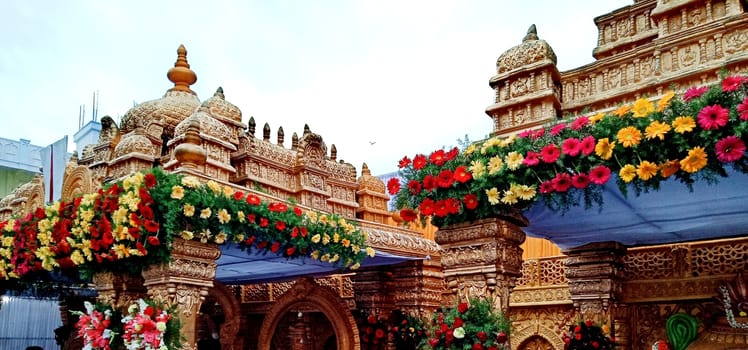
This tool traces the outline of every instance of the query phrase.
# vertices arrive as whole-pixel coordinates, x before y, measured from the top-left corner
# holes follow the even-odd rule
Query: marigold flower
[[[656,110],[659,112],[663,111],[669,106],[672,99],[675,95],[675,91],[670,90],[662,96],[658,102]]]
[[[717,159],[723,162],[733,162],[738,160],[742,158],[746,150],[746,146],[743,141],[739,138],[735,136],[728,136],[716,142],[715,148],[715,152],[717,155]]]
[[[627,183],[632,181],[636,176],[636,169],[633,165],[629,164],[628,164],[621,168],[619,172],[619,176],[623,181]]]
[[[660,164],[659,168],[661,176],[661,177],[666,178],[674,174],[679,170],[680,170],[680,164],[678,160],[669,160],[664,163]]]
[[[656,164],[645,160],[640,163],[636,170],[637,176],[643,180],[648,180],[657,174],[658,168]]]
[[[634,118],[640,118],[645,117],[654,112],[654,106],[652,102],[645,98],[640,98],[635,101],[631,110]]]
[[[699,113],[697,117],[698,122],[699,126],[706,130],[710,130],[717,129],[726,125],[729,119],[729,114],[728,110],[720,105],[711,105],[703,108]]]
[[[690,116],[680,116],[675,118],[675,119],[672,123],[673,128],[676,133],[682,133],[689,132],[693,131],[696,126],[694,119]]]
[[[624,148],[633,147],[639,144],[641,140],[642,134],[636,127],[631,126],[620,129],[617,134],[617,140]]]
[[[703,148],[704,147],[695,147],[688,151],[688,155],[683,159],[680,162],[681,169],[687,172],[692,173],[698,171],[704,167],[707,163],[707,155]]]
[[[663,123],[659,121],[654,121],[645,128],[645,138],[650,139],[659,138],[660,140],[664,140],[666,133],[672,129],[669,124]]]
[[[598,140],[597,144],[595,147],[595,152],[597,156],[604,160],[606,160],[612,157],[613,151],[615,147],[616,141],[610,142],[608,138],[603,138]]]

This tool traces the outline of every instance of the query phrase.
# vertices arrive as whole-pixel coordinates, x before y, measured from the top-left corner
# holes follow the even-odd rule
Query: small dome
[[[233,142],[232,140],[231,133],[227,126],[214,118],[208,113],[208,108],[203,106],[197,111],[179,123],[174,130],[175,136],[184,134],[187,130],[190,124],[196,122],[197,120],[201,134],[207,135],[223,141]]]
[[[220,86],[214,95],[202,103],[202,107],[206,107],[212,116],[219,117],[238,122],[241,122],[242,116],[241,110],[233,104],[225,100],[224,90]]]
[[[148,138],[140,134],[131,133],[124,136],[120,141],[115,148],[114,153],[115,158],[123,156],[132,153],[139,153],[153,156],[154,152],[153,145]]]
[[[167,74],[168,78],[174,83],[174,87],[168,90],[162,98],[145,102],[131,108],[122,118],[120,132],[126,133],[138,128],[146,128],[152,121],[161,121],[166,134],[171,134],[177,124],[189,116],[200,106],[200,102],[195,93],[188,87],[197,80],[195,73],[190,69],[186,59],[187,52],[182,44],[177,51],[178,55],[177,61]]]
[[[356,180],[359,185],[359,190],[367,190],[378,193],[386,193],[386,189],[385,185],[383,181],[377,177],[371,175],[371,172],[366,163],[363,163],[362,168],[362,175]]]
[[[538,38],[536,29],[534,23],[529,29],[521,44],[510,49],[503,53],[497,60],[497,73],[501,74],[515,69],[530,65],[537,62],[546,61],[556,66],[557,58],[551,46],[545,41]]]

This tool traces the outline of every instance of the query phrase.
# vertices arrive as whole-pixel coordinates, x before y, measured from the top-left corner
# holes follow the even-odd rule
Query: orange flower
[[[613,114],[619,116],[619,117],[623,117],[631,110],[630,106],[626,105],[622,105],[615,110],[614,109]]]
[[[707,155],[703,147],[695,147],[688,151],[688,155],[684,159],[680,161],[681,168],[685,171],[691,173],[698,171],[704,167],[707,163]]]
[[[627,164],[619,171],[619,175],[622,180],[627,183],[630,182],[636,177],[637,173],[636,169],[633,165],[629,164]]]
[[[617,138],[624,148],[636,146],[640,143],[642,137],[642,133],[636,127],[630,126],[622,129],[617,133]]]
[[[696,126],[695,120],[690,116],[678,116],[672,123],[675,132],[680,133],[691,132]]]
[[[647,139],[659,138],[660,140],[664,140],[666,134],[671,128],[669,124],[663,123],[659,121],[655,121],[645,128],[645,135]]]
[[[639,98],[634,102],[632,110],[634,118],[639,118],[645,117],[654,112],[654,106],[652,102],[645,98]]]
[[[669,106],[670,102],[674,96],[675,92],[671,90],[670,90],[662,96],[660,100],[658,102],[656,111],[661,112]]]
[[[636,175],[643,180],[647,180],[651,178],[657,174],[658,168],[656,164],[645,160],[640,163],[636,170]]]
[[[616,144],[615,140],[614,142],[609,142],[608,138],[603,138],[597,141],[595,148],[595,152],[601,159],[606,160],[611,157]]]
[[[676,173],[680,168],[680,164],[678,160],[668,160],[667,162],[660,164],[659,168],[662,178],[666,178]]]

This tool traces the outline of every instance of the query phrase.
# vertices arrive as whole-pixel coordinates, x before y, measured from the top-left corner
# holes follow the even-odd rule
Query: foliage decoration
[[[563,338],[565,345],[564,350],[611,350],[615,349],[614,339],[609,337],[610,329],[608,325],[596,325],[590,320],[585,321],[580,321],[578,324],[569,326],[569,333],[564,333]]]
[[[402,158],[399,162],[400,179],[388,183],[388,192],[394,196],[402,218],[408,222],[429,215],[436,226],[460,223],[488,217],[515,215],[541,199],[549,208],[563,212],[576,205],[602,205],[602,186],[614,178],[624,195],[631,188],[637,195],[643,191],[658,190],[661,182],[673,177],[690,188],[695,181],[704,180],[713,183],[727,175],[725,168],[732,167],[743,173],[748,173],[748,159],[745,152],[748,139],[748,79],[743,76],[731,76],[712,86],[692,87],[679,96],[672,91],[666,92],[656,100],[643,97],[610,111],[566,119],[538,129],[523,131],[505,138],[494,137],[469,145],[462,152],[456,148]]]
[[[499,311],[495,310],[493,305],[490,301],[483,299],[472,299],[468,302],[463,302],[450,309],[435,314],[431,324],[430,336],[423,341],[433,349],[476,350],[501,350],[509,349],[510,320]]]
[[[290,258],[309,257],[346,268],[357,269],[365,256],[374,256],[374,250],[366,245],[366,235],[345,219],[334,215],[307,210],[282,202],[267,202],[252,193],[244,193],[212,181],[205,183],[194,177],[168,174],[157,167],[147,172],[134,174],[94,193],[85,194],[70,201],[60,201],[19,218],[14,218],[0,223],[0,276],[7,280],[20,278],[32,272],[62,270],[77,268],[85,277],[99,271],[139,273],[143,267],[168,261],[174,237],[216,244],[235,243],[244,249],[279,255]]]

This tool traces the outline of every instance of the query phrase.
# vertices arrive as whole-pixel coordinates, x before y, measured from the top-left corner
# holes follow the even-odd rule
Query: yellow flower
[[[210,217],[212,213],[212,212],[210,208],[204,208],[206,209],[202,209],[200,213],[200,218],[206,219]]]
[[[605,114],[601,112],[589,117],[589,120],[590,124],[594,124],[593,125],[604,118]]]
[[[478,179],[485,175],[486,169],[485,164],[480,160],[475,160],[471,162],[470,170],[472,173],[474,179]]]
[[[500,156],[495,156],[491,158],[490,158],[488,166],[489,174],[490,175],[492,175],[502,170],[504,164]]]
[[[112,247],[116,255],[119,259],[122,259],[130,256],[130,250],[123,244],[119,244]]]
[[[328,221],[328,216],[324,214],[320,214],[318,220],[321,224],[323,224],[327,225],[329,220]]]
[[[475,144],[471,144],[465,149],[464,154],[469,155],[475,152],[475,151],[477,147]]]
[[[696,126],[694,119],[690,116],[678,116],[672,123],[675,132],[682,134],[686,132],[691,132]]]
[[[688,155],[682,160],[680,162],[681,169],[687,172],[692,173],[698,171],[704,167],[707,163],[707,155],[703,147],[695,147],[688,151]]]
[[[375,250],[372,248],[367,246],[366,251],[367,256],[371,257],[371,258],[375,257]]]
[[[227,235],[225,232],[222,231],[214,237],[213,241],[217,244],[222,244],[226,241]]]
[[[660,112],[664,111],[669,105],[672,98],[674,97],[675,93],[674,91],[670,90],[662,96],[657,105],[657,111]]]
[[[231,219],[231,217],[227,210],[222,208],[223,209],[220,209],[217,215],[219,222],[219,223],[224,224],[230,221]]]
[[[313,258],[311,259],[317,260],[319,259],[320,253],[318,250],[313,251],[310,255]]]
[[[15,225],[15,219],[9,219],[6,224],[6,226],[2,229],[6,232],[13,232],[13,229]]]
[[[119,224],[123,223],[128,222],[129,218],[129,215],[127,209],[123,207],[118,207],[112,214],[112,219],[114,224]]]
[[[342,245],[347,248],[348,247],[350,247],[350,240],[346,238],[343,238],[341,241],[341,245]]]
[[[305,215],[307,219],[310,223],[315,224],[317,221],[318,217],[316,212],[311,211],[307,211],[306,210]]]
[[[202,243],[207,243],[208,241],[212,236],[212,232],[208,229],[204,229],[203,231],[199,232],[199,236],[201,244]]]
[[[500,146],[503,148],[508,146],[512,144],[516,139],[516,135],[514,134],[512,134],[502,140],[501,141]]]
[[[330,258],[330,257],[329,253],[325,253],[327,254],[322,255],[320,259],[320,261],[325,262],[327,262]]]
[[[660,165],[659,168],[662,178],[666,178],[674,174],[680,169],[680,165],[678,160],[668,160],[668,161]]]
[[[239,234],[234,235],[232,241],[238,243],[244,241],[245,237],[245,235],[241,233]]]
[[[314,243],[319,243],[321,238],[320,234],[314,234],[316,235],[312,236],[311,241]]]
[[[5,247],[10,247],[12,246],[14,241],[14,237],[12,236],[6,236],[2,238],[2,246]]]
[[[513,151],[509,152],[505,158],[505,163],[506,161],[507,167],[511,170],[515,170],[521,166],[524,159],[524,157],[519,152]]]
[[[595,152],[601,159],[606,160],[612,156],[616,143],[616,141],[610,142],[608,138],[599,139],[595,147]]]
[[[195,208],[193,205],[189,204],[184,204],[183,209],[183,214],[187,217],[191,217],[193,216],[195,212]]]
[[[636,170],[636,175],[643,180],[647,180],[651,178],[657,174],[658,168],[656,164],[645,160],[640,163]]]
[[[653,121],[650,125],[646,127],[645,131],[645,135],[647,139],[659,138],[660,140],[664,140],[666,133],[672,129],[669,124],[663,123],[659,121]]]
[[[334,263],[338,261],[339,260],[339,256],[338,254],[334,254],[329,260],[330,263]]]
[[[324,234],[322,238],[322,244],[325,245],[329,244],[330,240],[330,236],[328,234]]]
[[[228,198],[234,197],[233,196],[234,192],[235,192],[231,187],[223,185],[223,195]]]
[[[245,221],[245,213],[242,211],[238,211],[237,214],[238,221],[241,223],[244,223]]]
[[[504,195],[501,199],[501,202],[505,204],[515,204],[518,202],[518,198],[516,193],[510,189],[508,190],[504,190]]]
[[[623,105],[619,107],[612,113],[620,117],[624,117],[630,110],[630,106],[627,105]]]
[[[183,178],[182,178],[181,182],[184,186],[195,189],[196,188],[200,186],[200,182],[199,179],[193,176],[187,176]]]
[[[535,197],[536,193],[536,189],[535,186],[522,185],[518,185],[517,184],[516,189],[513,190],[521,200],[530,200]]]
[[[338,243],[340,239],[340,235],[337,233],[336,232],[333,236],[333,241],[334,243]]]
[[[610,332],[610,328],[607,324],[603,324],[601,327],[602,332],[606,335],[608,335]]]
[[[184,196],[184,188],[178,185],[174,185],[172,188],[171,197],[173,199],[181,200]]]
[[[40,242],[42,246],[49,246],[51,241],[51,234],[46,232],[39,232],[41,233],[37,234],[37,238]]]
[[[634,102],[632,110],[633,113],[633,117],[638,118],[645,117],[649,115],[650,113],[654,112],[654,106],[652,102],[645,98],[639,98]]]
[[[356,254],[357,254],[361,251],[360,246],[353,244],[355,245],[351,245],[351,250]]]
[[[140,201],[139,195],[138,195],[133,192],[126,192],[125,194],[119,197],[118,202],[120,204],[127,205],[130,211],[135,211],[138,209],[138,205]]]
[[[360,263],[356,263],[351,266],[350,267],[351,270],[356,270],[360,268]]]
[[[185,240],[190,240],[194,238],[194,236],[193,232],[185,230],[184,230],[180,232],[180,237]]]
[[[71,261],[76,265],[80,265],[86,262],[82,254],[81,255],[81,251],[76,249],[76,250],[73,251],[70,257]]]
[[[493,205],[495,205],[499,203],[499,192],[496,187],[493,187],[493,188],[486,190],[485,191],[488,198],[489,203]]]
[[[216,182],[212,180],[209,180],[206,185],[214,194],[218,194],[222,193],[222,189],[220,185]]]
[[[619,175],[622,180],[627,183],[632,181],[636,176],[636,169],[633,165],[629,164],[627,164],[619,171]]]
[[[642,135],[640,131],[636,127],[630,126],[622,129],[618,131],[617,136],[618,142],[620,142],[624,148],[636,146],[640,143]]]

